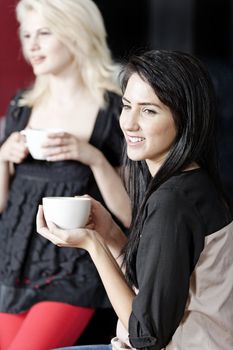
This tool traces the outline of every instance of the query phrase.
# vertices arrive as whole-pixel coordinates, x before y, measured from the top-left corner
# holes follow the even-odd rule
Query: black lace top
[[[97,272],[87,252],[81,249],[65,248],[58,248],[47,240],[36,233],[35,218],[39,203],[44,196],[70,196],[88,194],[103,202],[93,175],[89,167],[77,161],[67,161],[51,162],[36,160],[29,155],[23,163],[15,166],[15,174],[12,180],[6,210],[0,215],[0,233],[1,237],[0,252],[0,312],[18,313],[27,310],[35,303],[46,300],[63,302],[86,307],[108,307],[109,303]],[[119,166],[121,161],[122,135],[118,122],[118,118],[120,111],[120,97],[113,93],[107,93],[108,104],[105,109],[99,111],[93,132],[90,139],[90,143],[100,149],[113,166]],[[7,117],[5,137],[9,136],[13,131],[22,130],[26,126],[31,112],[30,108],[16,106],[19,95],[11,101]]]

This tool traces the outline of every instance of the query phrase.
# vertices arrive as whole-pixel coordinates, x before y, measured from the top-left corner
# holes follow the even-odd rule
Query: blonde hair
[[[102,16],[98,8],[92,0],[20,0],[16,7],[16,13],[18,21],[22,25],[28,10],[34,10],[43,17],[52,33],[69,49],[78,65],[82,79],[87,88],[95,99],[103,106],[104,104],[104,93],[108,90],[119,93],[120,91],[116,78],[119,67],[113,63],[106,39],[106,32]],[[25,93],[21,101],[21,105],[34,106],[44,95],[48,90],[48,80],[46,76],[37,76],[33,87]],[[28,59],[23,51],[26,60]]]

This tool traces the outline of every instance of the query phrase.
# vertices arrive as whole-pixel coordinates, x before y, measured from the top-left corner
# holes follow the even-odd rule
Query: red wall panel
[[[33,79],[32,72],[30,68],[25,62],[22,56],[18,36],[18,26],[15,17],[15,0],[0,0],[0,70],[0,116],[4,115],[5,112],[10,99],[15,93],[19,88],[27,86]]]

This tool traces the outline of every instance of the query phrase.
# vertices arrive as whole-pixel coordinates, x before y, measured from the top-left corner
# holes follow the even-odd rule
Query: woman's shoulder
[[[147,209],[147,214],[150,215],[155,212],[159,217],[164,216],[168,219],[170,217],[176,218],[184,212],[192,212],[192,203],[186,197],[180,186],[175,186],[171,181],[171,183],[163,185],[158,189],[152,193],[148,199],[146,207]]]
[[[119,122],[119,118],[121,111],[122,106],[121,103],[121,97],[117,93],[110,91],[106,91],[105,96],[105,107],[100,110],[99,112],[97,122],[98,120],[98,126],[102,133],[101,138],[105,135],[107,137],[108,134],[111,138],[115,134],[118,138],[120,134],[121,135],[121,139],[123,135],[120,129]]]
[[[119,111],[119,108],[120,110],[122,104],[121,101],[121,96],[115,92],[111,91],[106,91],[105,96],[106,103],[107,105],[107,109],[115,110]]]
[[[121,96],[120,94],[116,92],[111,90],[107,90],[105,94],[107,95],[105,96],[109,99],[113,99],[111,100],[117,101],[121,100]]]
[[[195,169],[197,170],[184,172],[172,177],[167,181],[156,191],[151,195],[148,201],[148,210],[164,210],[164,214],[168,216],[172,214],[176,217],[183,215],[190,218],[194,218],[202,223],[205,228],[206,234],[213,232],[225,226],[232,220],[222,198],[221,194],[208,174],[203,169]]]
[[[168,179],[155,191],[150,195],[148,202],[149,204],[156,203],[172,203],[178,205],[183,203],[183,199],[181,202],[179,199],[185,197],[185,194],[188,189],[192,189],[193,186],[196,182],[196,174],[199,173],[199,169],[198,171],[194,170],[196,171],[185,172],[176,174],[172,176]]]
[[[155,191],[153,195],[155,196],[176,200],[178,195],[186,198],[192,201],[193,200],[204,193],[209,196],[214,196],[218,194],[218,191],[211,178],[206,172],[206,171],[200,168],[197,168],[192,170],[180,172],[172,176],[159,187],[157,191]]]
[[[16,131],[23,129],[27,123],[30,114],[31,108],[27,106],[21,106],[20,101],[25,91],[25,90],[22,89],[17,91],[10,101],[5,115],[6,121],[6,125],[5,130],[6,138],[11,132]]]
[[[8,107],[7,114],[13,115],[11,114],[13,113],[16,118],[17,114],[17,111],[21,109],[25,109],[30,108],[26,106],[22,106],[20,103],[20,99],[21,100],[23,96],[26,91],[25,89],[18,89],[15,94],[11,97]]]

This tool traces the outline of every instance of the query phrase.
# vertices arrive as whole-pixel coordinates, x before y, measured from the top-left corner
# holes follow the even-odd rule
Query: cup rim
[[[54,200],[68,200],[66,199],[71,200],[86,200],[90,201],[91,199],[91,198],[79,196],[73,196],[75,197],[67,196],[69,197],[61,196],[47,196],[49,197],[44,197],[41,199],[45,200],[43,199]]]

